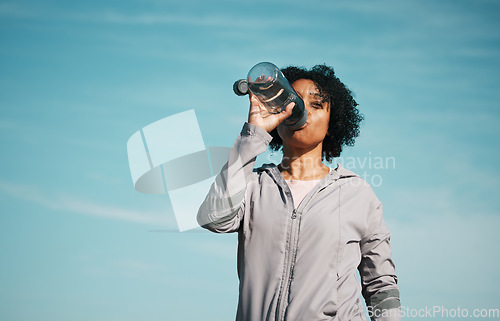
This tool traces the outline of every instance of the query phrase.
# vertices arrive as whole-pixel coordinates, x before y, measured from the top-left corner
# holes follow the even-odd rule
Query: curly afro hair
[[[350,146],[354,145],[355,139],[359,134],[359,129],[363,116],[357,109],[358,103],[353,99],[353,94],[335,75],[333,68],[325,65],[317,65],[309,70],[301,67],[291,66],[282,69],[283,74],[291,84],[297,80],[302,79],[308,79],[313,81],[316,85],[320,93],[329,104],[331,109],[328,133],[323,142],[322,157],[330,163],[334,157],[340,156],[344,145]],[[271,149],[277,151],[282,148],[282,140],[278,133],[276,128],[270,133],[273,138],[270,144]]]

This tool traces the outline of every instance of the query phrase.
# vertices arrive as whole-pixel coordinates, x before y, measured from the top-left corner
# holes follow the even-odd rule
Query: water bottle
[[[295,104],[293,108],[292,113],[283,123],[291,129],[296,130],[303,126],[306,122],[307,118],[307,112],[303,101],[297,94],[278,67],[271,63],[267,62],[261,62],[253,67],[249,72],[246,80],[242,78],[234,83],[233,89],[236,94],[241,96],[247,94],[249,89],[271,114],[279,113],[284,110],[289,103],[294,102]]]

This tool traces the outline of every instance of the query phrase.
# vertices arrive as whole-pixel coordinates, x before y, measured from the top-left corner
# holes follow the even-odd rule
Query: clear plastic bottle
[[[241,95],[247,94],[249,89],[254,94],[270,113],[279,113],[286,108],[289,103],[294,102],[295,106],[293,108],[291,116],[286,119],[283,124],[294,130],[298,129],[306,123],[307,117],[307,111],[305,108],[303,100],[299,97],[279,68],[270,62],[261,62],[253,67],[249,72],[246,81],[244,79],[236,81],[233,87],[236,94]]]

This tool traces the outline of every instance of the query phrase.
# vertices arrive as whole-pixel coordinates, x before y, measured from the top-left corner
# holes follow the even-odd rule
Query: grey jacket
[[[274,321],[365,320],[360,298],[360,292],[365,299],[370,314],[377,316],[388,309],[394,310],[400,306],[394,263],[391,258],[390,233],[383,220],[382,205],[366,182],[352,172],[339,166],[328,174],[316,185],[296,209],[288,186],[275,164],[269,164],[254,170],[255,157],[265,151],[272,138],[267,132],[256,126],[246,123],[230,152],[229,160],[217,177],[199,210],[197,219],[200,225],[214,232],[223,233],[238,232],[238,274],[240,282],[236,321]],[[356,268],[360,271],[361,285],[356,276]],[[382,320],[397,320],[399,317]],[[371,317],[376,321],[382,318]]]

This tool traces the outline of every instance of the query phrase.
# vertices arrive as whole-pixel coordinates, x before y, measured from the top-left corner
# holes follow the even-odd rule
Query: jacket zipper
[[[284,320],[285,316],[285,312],[287,307],[288,296],[291,280],[292,271],[293,267],[293,260],[295,259],[296,247],[295,245],[296,241],[295,224],[297,216],[297,209],[294,209],[290,217],[291,219],[289,238],[288,256],[286,264],[285,275],[283,280],[281,294],[278,301],[277,314],[276,320],[280,321]]]
[[[297,245],[294,243],[297,243],[298,233],[294,231],[295,223],[297,216],[297,209],[294,208],[290,217],[291,219],[289,238],[289,248],[287,249],[288,255],[285,273],[285,277],[282,284],[280,293],[278,299],[276,314],[276,321],[284,321],[285,316],[285,312],[287,307],[288,296],[291,284],[291,278],[293,266],[293,262],[295,259],[297,249]],[[326,187],[326,185],[320,188],[313,193],[313,195],[308,198],[306,204],[304,204],[304,200],[299,206],[299,208],[305,208],[313,196],[318,193]],[[286,195],[290,197],[289,193]]]

